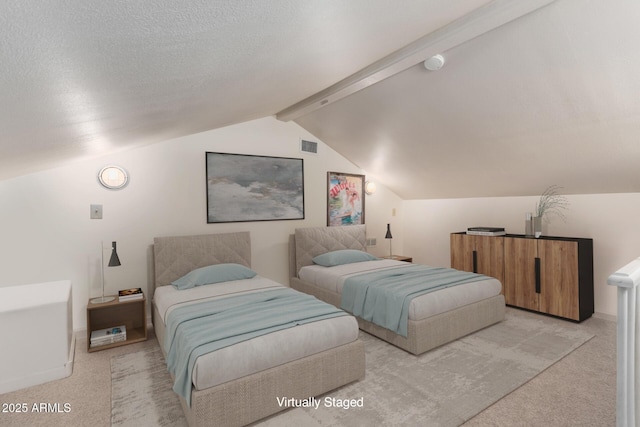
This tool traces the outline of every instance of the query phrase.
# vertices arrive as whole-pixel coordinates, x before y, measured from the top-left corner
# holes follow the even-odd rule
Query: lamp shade
[[[114,240],[112,243],[112,249],[111,254],[108,265],[110,267],[119,266],[121,265],[116,249],[116,243]]]
[[[386,232],[385,239],[392,239],[392,236],[390,228],[390,224],[387,224],[387,228]]]

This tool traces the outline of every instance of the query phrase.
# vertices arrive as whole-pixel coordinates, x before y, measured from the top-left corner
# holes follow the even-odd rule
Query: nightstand
[[[407,262],[412,263],[413,261],[412,257],[405,256],[401,255],[394,255],[390,256],[384,256],[380,258],[386,259],[390,259]]]
[[[87,348],[88,352],[92,352],[134,343],[147,340],[146,303],[146,299],[143,295],[143,299],[120,301],[118,297],[113,301],[104,303],[94,303],[88,302],[87,309]],[[91,331],[119,326],[124,324],[126,328],[126,340],[122,341],[94,347],[90,347],[91,341]]]

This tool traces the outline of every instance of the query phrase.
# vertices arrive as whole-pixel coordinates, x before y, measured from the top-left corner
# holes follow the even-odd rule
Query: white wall
[[[284,123],[271,118],[264,118],[67,166],[0,182],[0,227],[2,238],[0,249],[0,287],[66,279],[73,281],[74,329],[84,329],[87,298],[100,295],[100,241],[107,246],[115,239],[123,266],[105,269],[107,294],[123,288],[138,286],[146,289],[152,278],[151,245],[155,236],[226,232],[246,230],[251,231],[253,247],[253,267],[259,274],[288,284],[287,239],[296,227],[326,225],[326,172],[366,173],[320,142],[318,155],[299,153],[299,138],[318,140],[294,123]],[[388,254],[390,244],[384,237],[387,222],[393,227],[393,253],[413,256],[415,261],[432,265],[450,266],[449,234],[475,225],[504,226],[510,234],[524,232],[524,213],[533,210],[537,197],[424,200],[402,200],[379,183],[377,193],[365,199],[368,238],[375,237],[378,244],[368,250],[378,256]],[[305,178],[305,220],[215,224],[206,224],[205,151],[211,151],[304,158]],[[545,226],[548,235],[594,238],[595,308],[598,313],[616,315],[616,291],[605,283],[608,275],[640,255],[640,234],[636,214],[640,209],[640,194],[568,195],[567,223],[557,219]],[[131,175],[131,183],[122,191],[107,191],[97,183],[96,174],[101,167],[113,163],[125,167]],[[93,203],[104,205],[104,219],[89,219],[89,205]]]
[[[595,312],[616,316],[616,289],[606,284],[607,276],[640,255],[640,228],[637,224],[640,207],[640,193],[626,194],[568,195],[569,207],[566,213],[566,223],[556,217],[542,227],[546,235],[592,238],[594,245],[594,282]],[[450,247],[449,236],[451,232],[462,231],[471,226],[496,226],[505,227],[508,233],[524,234],[525,213],[533,211],[538,197],[506,197],[496,198],[421,200],[403,201],[404,217],[404,254],[413,256],[415,261],[436,266],[450,266]]]
[[[0,248],[0,286],[18,285],[70,278],[73,286],[74,330],[85,329],[87,299],[100,295],[100,241],[108,248],[112,240],[117,241],[122,266],[105,269],[106,294],[111,294],[122,288],[141,287],[145,291],[152,280],[151,245],[155,236],[213,233],[247,230],[251,232],[253,267],[259,274],[288,284],[288,237],[296,227],[326,226],[326,172],[365,173],[324,144],[320,143],[318,156],[299,152],[299,138],[318,140],[294,123],[282,123],[270,117],[176,139],[96,159],[0,182],[0,218],[2,241]],[[305,220],[213,224],[206,224],[205,151],[303,158],[305,177]],[[379,184],[376,194],[365,199],[366,222],[376,237],[382,238],[393,207],[401,208],[401,200]],[[99,185],[96,178],[97,171],[106,164],[117,164],[127,169],[131,177],[130,184],[121,191],[109,191]],[[103,204],[103,220],[90,220],[90,204]],[[394,232],[399,243],[403,238],[398,226]],[[383,249],[378,238],[378,246],[371,248],[373,253]]]

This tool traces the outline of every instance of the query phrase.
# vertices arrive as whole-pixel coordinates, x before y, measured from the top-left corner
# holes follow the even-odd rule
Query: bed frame
[[[407,338],[392,331],[360,318],[356,316],[360,329],[365,331],[409,352],[418,355],[432,349],[486,327],[503,320],[505,315],[504,295],[499,295],[418,321],[409,320]],[[326,252],[344,249],[353,249],[366,251],[366,230],[364,225],[351,225],[353,226],[334,227],[297,228],[289,240],[290,286],[295,289],[315,296],[324,301],[339,307],[341,302],[341,295],[318,287],[298,278],[298,271],[304,266],[313,264],[312,258]]]
[[[248,424],[283,410],[277,403],[277,397],[283,397],[303,399],[312,396],[317,396],[364,377],[365,373],[364,347],[361,340],[356,341],[204,390],[192,390],[191,408],[181,396],[181,404],[189,425],[193,427],[218,425],[231,426],[240,426]],[[154,239],[154,255],[155,287],[168,285],[193,269],[218,263],[236,263],[251,267],[251,248],[249,232],[171,237],[159,237]],[[152,312],[154,328],[163,353],[165,327],[154,304]]]

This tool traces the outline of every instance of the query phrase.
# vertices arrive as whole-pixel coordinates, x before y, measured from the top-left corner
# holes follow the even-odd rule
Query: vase
[[[542,217],[540,216],[536,216],[532,218],[533,231],[533,235],[537,238],[541,236],[542,234]]]
[[[525,220],[525,236],[532,236],[534,235],[533,231],[532,214],[530,213],[526,213]]]

